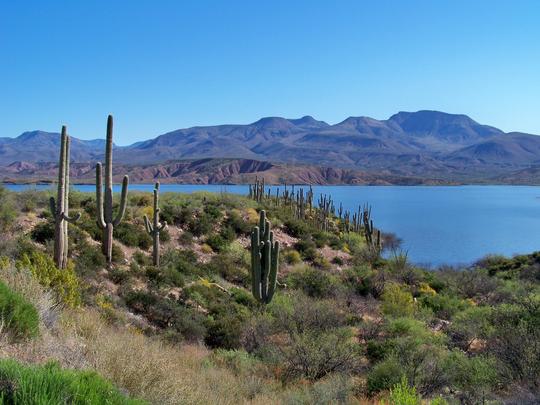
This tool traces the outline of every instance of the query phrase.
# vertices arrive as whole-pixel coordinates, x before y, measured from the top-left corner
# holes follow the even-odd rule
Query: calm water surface
[[[330,186],[314,187],[315,193],[330,193],[338,206],[341,201],[346,209],[355,210],[359,204],[369,202],[373,208],[372,216],[375,224],[387,232],[393,232],[403,239],[403,248],[407,250],[412,261],[422,264],[467,264],[489,253],[509,255],[540,250],[540,187],[513,186]],[[247,194],[247,186],[197,185],[164,185],[160,186],[163,192],[180,192],[189,193],[199,191],[224,192]],[[151,191],[154,185],[130,185],[130,190]],[[95,192],[95,185],[76,185],[77,190]],[[11,190],[20,190],[30,187],[21,185],[8,185]],[[47,189],[51,186],[29,186]]]

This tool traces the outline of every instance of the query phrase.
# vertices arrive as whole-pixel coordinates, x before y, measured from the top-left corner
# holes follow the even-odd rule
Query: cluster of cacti
[[[109,265],[112,261],[113,228],[120,224],[126,210],[127,200],[128,184],[129,180],[127,174],[123,179],[120,203],[117,214],[113,219],[112,161],[113,137],[113,117],[109,115],[107,123],[106,148],[105,157],[105,184],[103,184],[102,175],[102,167],[101,163],[97,163],[96,168],[96,193],[97,215],[97,225],[103,231],[102,244],[102,250]],[[105,190],[103,196],[103,187]]]
[[[54,260],[59,269],[63,269],[67,267],[68,249],[68,222],[73,223],[80,219],[81,214],[77,213],[73,218],[69,216],[69,180],[70,158],[70,138],[64,125],[61,132],[61,142],[59,158],[59,169],[57,191],[57,197],[56,202],[54,197],[50,197],[50,208],[52,216],[55,221]]]
[[[256,176],[255,182],[253,185],[249,184],[249,197],[253,199],[258,202],[261,202],[265,197],[265,182],[264,178],[260,181]],[[268,190],[268,195],[270,194],[270,190]]]
[[[274,234],[271,230],[271,224],[266,218],[266,214],[263,209],[260,214],[259,226],[254,227],[251,233],[251,262],[252,292],[254,297],[260,302],[267,304],[271,301],[275,291],[277,283],[277,277],[279,262],[279,242],[274,240]]]
[[[331,195],[322,194],[319,196],[318,207],[318,215],[317,224],[319,228],[324,231],[327,231],[329,226],[329,222],[333,215],[335,217],[335,208]]]
[[[369,248],[378,253],[382,252],[382,247],[381,234],[380,230],[374,228],[373,221],[371,218],[371,207],[366,205],[363,210],[362,217],[364,233],[367,244]]]
[[[155,186],[153,193],[153,217],[151,222],[145,214],[144,217],[144,221],[146,229],[149,235],[151,235],[153,240],[153,263],[155,266],[159,266],[160,252],[160,232],[167,228],[167,222],[160,223],[159,216],[160,212],[159,203],[159,189],[160,183],[156,181]]]

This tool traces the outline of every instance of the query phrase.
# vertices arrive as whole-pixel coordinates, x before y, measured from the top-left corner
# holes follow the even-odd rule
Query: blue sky
[[[40,129],[57,132],[62,124],[67,124],[71,134],[84,139],[104,138],[107,113],[115,115],[115,137],[118,144],[127,144],[187,126],[253,122],[263,116],[299,117],[308,114],[333,124],[351,116],[365,115],[384,120],[397,111],[431,109],[467,114],[482,123],[494,125],[506,131],[517,130],[540,134],[540,2],[536,1],[264,1],[52,1],[0,1],[0,136],[16,136],[26,130]]]

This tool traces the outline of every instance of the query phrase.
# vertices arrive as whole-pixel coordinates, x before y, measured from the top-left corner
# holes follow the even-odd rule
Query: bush
[[[24,339],[37,336],[39,329],[39,318],[37,310],[31,303],[27,301],[20,295],[9,289],[4,283],[0,282],[0,315],[3,325],[14,339]]]
[[[232,282],[244,284],[249,280],[249,272],[243,258],[234,257],[229,253],[219,253],[218,255],[214,256],[206,266],[210,274],[219,274],[226,280]]]
[[[447,320],[450,320],[454,314],[467,308],[469,304],[460,298],[453,296],[437,294],[424,294],[419,299],[421,305],[431,310],[436,317]]]
[[[367,377],[367,389],[369,394],[372,395],[378,392],[390,389],[392,387],[400,383],[403,373],[402,368],[398,361],[392,358],[390,358],[375,365]]]
[[[0,399],[3,404],[85,404],[141,404],[145,402],[126,398],[110,383],[92,371],[81,371],[62,369],[54,363],[48,363],[44,365],[30,366],[24,366],[13,360],[0,360],[0,379],[2,390]]]
[[[338,288],[338,283],[336,278],[324,271],[305,266],[301,266],[294,269],[287,275],[287,284],[292,288],[301,290],[309,296],[321,298],[333,296],[335,295]]]
[[[382,296],[382,312],[386,315],[396,317],[411,316],[415,310],[415,305],[413,297],[411,293],[404,290],[400,285],[393,283],[385,285]]]
[[[287,250],[284,255],[285,261],[288,264],[293,265],[301,263],[301,257],[299,252],[293,249],[289,250]]]
[[[403,377],[400,383],[394,385],[390,391],[389,400],[391,405],[421,405],[421,400],[420,396],[416,393],[416,389],[414,387],[410,387],[405,377]]]
[[[143,227],[129,222],[124,221],[114,228],[114,236],[126,246],[134,247],[138,247],[144,250],[149,249],[152,244],[152,238],[146,231]]]
[[[286,232],[290,235],[294,237],[302,238],[309,234],[309,227],[306,221],[294,219],[289,219],[284,223]]]
[[[486,396],[497,383],[498,379],[495,362],[493,358],[479,356],[475,357],[468,357],[461,352],[455,350],[448,359],[448,364],[447,368],[452,386],[458,389],[460,392],[459,396],[463,403],[481,403],[485,402]]]
[[[168,329],[168,336],[173,340],[201,341],[206,333],[205,320],[204,316],[195,310],[187,308],[167,298],[164,298],[156,294],[140,291],[132,291],[127,294],[125,298],[126,304],[137,313],[144,314],[148,320],[157,326],[163,329]]]
[[[359,295],[366,296],[374,293],[374,288],[373,284],[374,272],[368,265],[364,265],[362,266],[357,266],[350,268],[344,269],[345,282],[355,290]]]
[[[236,234],[241,235],[246,235],[250,233],[251,229],[251,224],[243,219],[240,213],[236,210],[233,210],[228,213],[228,216],[224,223],[225,226],[231,228]]]
[[[343,326],[345,322],[345,317],[333,300],[315,300],[300,294],[296,294],[289,296],[277,295],[268,307],[268,311],[273,317],[273,327],[279,332],[295,333],[314,332],[320,333],[329,331]]]
[[[36,225],[31,232],[31,238],[35,241],[39,243],[44,244],[49,241],[54,239],[55,233],[55,224],[51,221],[46,221]]]
[[[16,219],[17,213],[14,207],[12,196],[11,194],[4,186],[0,185],[0,231],[4,232],[8,230],[12,225]]]
[[[28,269],[41,285],[52,290],[58,299],[68,306],[74,307],[79,305],[81,300],[78,280],[71,262],[69,263],[67,268],[62,270],[57,268],[52,258],[42,252],[35,251],[23,254],[20,260],[16,262],[17,269]]]
[[[357,367],[359,359],[358,346],[351,341],[350,331],[345,329],[323,333],[307,332],[292,335],[290,344],[282,349],[282,363],[284,367],[283,379],[287,381],[292,378],[305,378],[311,380],[317,380],[326,376],[332,373],[348,373],[353,371]]]
[[[106,260],[101,250],[100,246],[91,245],[85,241],[78,245],[77,249],[78,251],[78,255],[75,262],[76,263],[75,267],[77,272],[79,275],[88,276],[93,274],[98,269],[105,268],[106,264]]]
[[[224,250],[227,246],[229,242],[223,238],[220,234],[214,234],[216,233],[209,235],[206,239],[206,244],[210,246],[214,252],[220,252]]]

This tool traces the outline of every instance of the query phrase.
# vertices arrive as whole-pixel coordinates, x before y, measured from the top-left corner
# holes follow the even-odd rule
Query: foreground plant
[[[102,163],[97,163],[96,168],[96,193],[97,215],[97,225],[103,231],[102,244],[102,250],[109,265],[112,261],[112,254],[113,232],[114,227],[119,225],[125,213],[127,202],[127,196],[129,179],[126,174],[123,179],[120,204],[117,215],[113,218],[113,202],[112,179],[112,163],[113,133],[113,117],[109,114],[107,125],[105,162],[105,193],[103,197]]]
[[[154,266],[159,266],[160,256],[160,232],[167,228],[167,222],[160,223],[159,218],[160,211],[159,204],[159,191],[160,183],[156,181],[153,193],[154,198],[153,201],[153,218],[151,223],[146,215],[144,215],[144,220],[146,229],[149,235],[151,235],[153,240],[153,262]]]
[[[68,252],[68,222],[73,223],[80,219],[81,214],[77,213],[75,217],[69,217],[69,177],[70,155],[70,138],[64,125],[61,132],[61,142],[59,159],[57,196],[57,200],[53,197],[50,198],[50,209],[55,222],[54,260],[58,268],[63,269],[67,268]]]
[[[271,301],[274,294],[277,282],[277,278],[279,258],[279,242],[274,240],[274,233],[270,230],[271,224],[266,218],[266,214],[263,209],[260,214],[259,226],[254,227],[251,234],[251,265],[252,287],[252,292],[255,298],[262,303],[267,304]]]

